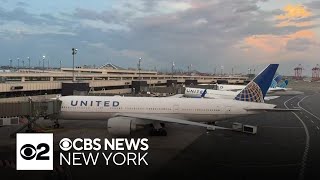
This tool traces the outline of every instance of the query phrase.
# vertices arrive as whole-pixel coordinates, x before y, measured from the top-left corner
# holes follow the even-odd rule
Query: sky
[[[75,59],[75,65],[94,65],[99,66],[109,62],[124,67],[137,67],[138,58],[142,58],[141,66],[145,69],[155,69],[170,72],[173,61],[176,69],[186,69],[192,63],[192,68],[204,72],[220,72],[222,67],[223,72],[230,72],[233,68],[235,73],[246,73],[249,68],[258,71],[262,70],[268,63],[280,63],[279,73],[286,75],[293,75],[293,68],[299,64],[303,66],[305,75],[311,75],[311,68],[320,63],[320,0],[129,0],[57,0],[53,1],[31,0],[26,1],[0,0],[0,40],[1,56],[0,65],[8,65],[11,58],[15,66],[18,58],[26,62],[29,56],[33,66],[38,65],[44,55],[51,66],[59,67],[60,60],[65,67],[72,67],[72,48],[78,49]]]

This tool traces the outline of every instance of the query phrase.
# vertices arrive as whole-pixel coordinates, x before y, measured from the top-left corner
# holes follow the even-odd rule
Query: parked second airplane
[[[239,93],[240,93],[240,90],[235,92],[236,91],[222,91],[210,89],[198,88],[191,88],[187,87],[185,90],[185,92],[182,96],[181,94],[180,97],[201,98],[205,98],[220,99],[234,99],[235,96]],[[266,101],[278,98],[279,96],[265,96],[264,99]],[[178,97],[177,95],[176,97]]]
[[[277,75],[272,81],[272,82],[268,90],[268,93],[271,93],[281,91],[286,91],[291,90],[291,88],[287,88],[288,82],[288,80],[283,81],[280,85],[279,83],[282,78],[282,76],[281,75]],[[244,87],[245,89],[245,85],[227,85],[217,84],[217,90],[224,91],[238,91],[243,89]]]

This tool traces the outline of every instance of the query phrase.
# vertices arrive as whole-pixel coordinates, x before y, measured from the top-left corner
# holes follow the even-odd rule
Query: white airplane
[[[242,85],[224,85],[218,84],[217,87],[218,90],[221,91],[238,91],[244,88],[246,86]],[[268,90],[268,94],[269,93],[280,91],[284,91],[293,90],[290,88],[286,88],[277,87],[273,88],[269,88]]]
[[[204,98],[221,99],[234,99],[234,97],[241,91],[235,91],[237,92],[231,91],[222,91],[209,89],[197,88],[189,88],[187,87],[183,96],[180,97],[200,98]],[[265,96],[264,99],[266,101],[278,98],[279,96]]]
[[[273,79],[272,84],[269,88],[268,91],[268,93],[278,92],[279,91],[286,91],[291,90],[291,88],[287,88],[288,82],[288,80],[286,80],[277,86],[282,77],[283,76],[278,75]],[[238,91],[243,89],[244,87],[245,89],[245,85],[227,85],[217,84],[217,90],[222,91]]]
[[[108,120],[107,126],[109,134],[121,136],[129,135],[133,132],[140,126],[152,124],[153,128],[150,135],[167,135],[166,130],[162,127],[162,123],[175,123],[198,126],[204,127],[211,130],[218,129],[229,129],[221,127],[203,123],[205,123],[223,120],[227,118],[231,118],[261,113],[269,111],[288,111],[288,109],[277,109],[276,105],[263,103],[267,90],[278,67],[278,64],[271,64],[266,68],[239,93],[232,99],[216,99],[176,98],[146,97],[123,97],[101,96],[68,96],[60,97],[62,104],[60,115],[60,119],[73,120]]]

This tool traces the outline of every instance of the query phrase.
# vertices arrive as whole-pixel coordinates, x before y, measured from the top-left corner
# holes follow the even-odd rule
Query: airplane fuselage
[[[74,120],[107,120],[115,116],[120,113],[128,113],[145,114],[157,116],[177,118],[198,122],[211,122],[228,118],[243,116],[260,113],[257,111],[247,111],[246,108],[272,108],[276,105],[262,103],[246,102],[227,99],[202,99],[180,98],[170,98],[148,97],[123,97],[101,96],[66,96],[59,98],[62,102],[60,117],[61,119]]]
[[[240,92],[228,91],[221,91],[217,90],[207,89],[206,92],[203,97],[207,98],[220,99],[234,99],[234,97]],[[201,98],[205,89],[195,88],[186,88],[184,95],[185,97],[200,98]]]
[[[244,87],[245,89],[245,85],[218,85],[217,88],[220,91],[238,91],[243,89]],[[282,91],[291,90],[287,88],[276,87],[274,88],[270,88],[268,89],[268,93],[270,93],[278,91]]]

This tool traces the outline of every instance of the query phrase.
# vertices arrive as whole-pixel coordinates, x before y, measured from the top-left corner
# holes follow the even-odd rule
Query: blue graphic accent
[[[205,97],[206,93],[207,93],[207,89],[205,89],[201,94],[201,92],[200,90],[201,96],[201,98]]]
[[[270,88],[276,88],[277,87],[277,83],[273,78]]]
[[[256,102],[264,102],[264,98],[272,82],[274,76],[276,72],[279,65],[280,64],[271,64],[266,68],[247,85],[235,98],[235,100],[243,101]]]
[[[288,80],[287,79],[278,86],[281,88],[286,88],[288,84]]]
[[[281,81],[282,77],[281,75],[277,75],[274,79],[275,80],[277,84]]]

